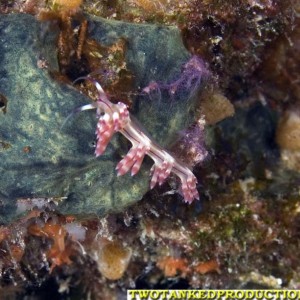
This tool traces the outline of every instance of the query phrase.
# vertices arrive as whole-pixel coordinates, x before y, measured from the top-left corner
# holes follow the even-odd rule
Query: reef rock
[[[110,210],[119,210],[126,205],[140,200],[149,187],[149,164],[133,177],[129,175],[116,177],[115,166],[130,146],[118,133],[102,157],[94,158],[95,127],[97,120],[94,112],[84,112],[73,117],[62,127],[66,118],[74,108],[89,103],[90,99],[80,93],[71,86],[57,82],[51,78],[46,68],[41,68],[40,59],[46,59],[50,66],[57,66],[57,50],[55,46],[58,32],[52,30],[29,15],[10,14],[1,16],[0,25],[0,89],[1,99],[5,99],[5,110],[0,111],[0,223],[5,223],[16,215],[17,199],[45,197],[67,197],[58,205],[61,211],[67,213],[95,213],[101,215]],[[105,45],[109,45],[121,37],[127,39],[126,63],[134,70],[136,88],[145,86],[152,80],[173,80],[180,72],[180,67],[188,60],[189,55],[182,44],[179,32],[176,28],[151,25],[140,25],[109,21],[95,17],[90,23],[91,36]],[[191,99],[187,100],[180,97],[171,103],[165,99],[169,95],[162,95],[162,99],[150,100],[145,95],[137,101],[132,112],[155,138],[160,143],[166,146],[175,132],[183,128],[191,121]]]

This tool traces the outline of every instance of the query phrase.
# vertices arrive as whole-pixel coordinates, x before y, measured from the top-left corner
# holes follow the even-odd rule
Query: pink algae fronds
[[[139,170],[145,156],[148,155],[154,162],[152,169],[152,176],[150,184],[151,190],[157,184],[162,185],[172,172],[178,176],[181,182],[181,189],[185,202],[192,203],[194,199],[199,199],[199,195],[196,188],[197,180],[191,170],[152,140],[152,138],[145,134],[132,116],[130,116],[127,106],[121,102],[114,104],[111,102],[99,83],[88,77],[95,85],[98,91],[99,95],[97,102],[80,107],[80,111],[91,109],[96,109],[99,117],[96,130],[97,142],[95,152],[97,157],[103,154],[112,137],[116,132],[120,132],[124,136],[132,143],[132,147],[122,160],[118,163],[116,168],[118,176],[123,175],[131,170],[131,176],[135,175]]]
[[[203,60],[198,57],[199,56],[194,55],[183,65],[180,76],[175,80],[169,83],[164,83],[160,82],[152,81],[143,90],[143,92],[149,95],[150,99],[155,95],[161,98],[161,91],[167,91],[172,99],[176,93],[177,94],[183,91],[188,91],[191,98],[197,93],[202,82],[205,78],[209,77],[210,73],[207,68]]]

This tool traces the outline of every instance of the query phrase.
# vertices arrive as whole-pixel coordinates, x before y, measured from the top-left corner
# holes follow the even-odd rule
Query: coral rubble
[[[46,295],[53,299],[121,299],[129,288],[173,288],[222,289],[233,288],[300,289],[299,248],[300,209],[299,200],[300,167],[299,60],[299,3],[293,0],[193,0],[67,1],[5,0],[0,2],[0,175],[0,297],[45,299]],[[124,167],[130,166],[127,153],[130,146],[124,139],[114,136],[102,157],[94,158],[96,119],[90,114],[73,114],[61,129],[67,115],[74,109],[83,105],[94,108],[97,97],[93,84],[82,79],[89,75],[99,82],[115,106],[119,101],[141,122],[136,128],[145,127],[158,142],[192,169],[198,182],[195,186],[202,199],[187,205],[183,203],[176,179],[170,176],[167,183],[148,192],[148,169],[143,167],[133,180],[128,176],[117,177],[113,167],[121,160],[117,171],[125,174]]]

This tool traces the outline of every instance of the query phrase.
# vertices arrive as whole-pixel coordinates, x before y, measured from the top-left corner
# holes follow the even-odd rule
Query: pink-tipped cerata
[[[145,134],[137,123],[130,115],[127,106],[121,102],[115,104],[111,102],[99,83],[91,78],[87,78],[95,84],[99,94],[98,100],[95,104],[87,106],[81,110],[96,108],[99,119],[96,131],[97,142],[95,152],[96,156],[102,155],[115,132],[119,132],[131,142],[132,146],[130,150],[116,166],[117,174],[119,176],[123,175],[130,171],[132,176],[138,172],[145,156],[148,155],[154,162],[152,169],[152,177],[150,183],[151,190],[156,185],[162,185],[172,172],[181,180],[181,191],[185,202],[192,203],[194,199],[199,199],[199,195],[197,189],[197,180],[190,169],[153,141],[151,137]]]

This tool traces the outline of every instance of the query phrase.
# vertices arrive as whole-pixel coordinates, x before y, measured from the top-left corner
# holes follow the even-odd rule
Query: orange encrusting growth
[[[187,274],[191,274],[198,273],[202,275],[213,272],[221,273],[220,269],[220,265],[218,261],[215,259],[210,260],[202,263],[197,263],[196,265],[190,264],[188,263],[187,259],[181,258],[176,258],[169,256],[168,256],[161,258],[157,263],[157,267],[163,271],[165,276],[168,277],[172,277],[177,276],[179,273],[181,277],[185,277]]]
[[[188,264],[186,259],[169,257],[169,256],[161,259],[157,262],[157,266],[163,271],[165,276],[168,277],[173,277],[177,275],[177,272],[179,272],[184,276],[188,273],[189,267],[188,269]]]
[[[47,257],[52,263],[50,270],[50,272],[57,266],[64,264],[69,264],[72,262],[70,258],[71,251],[65,244],[65,239],[67,232],[60,224],[53,224],[49,222],[42,227],[37,225],[33,225],[28,228],[28,232],[33,235],[41,237],[45,237],[49,238],[53,240],[53,244],[47,253]]]
[[[81,0],[54,0],[53,3],[59,5],[61,9],[66,10],[75,10],[79,8],[83,1]]]
[[[216,272],[220,274],[220,266],[217,260],[213,259],[202,263],[198,263],[194,268],[195,271],[203,275],[207,273]]]

